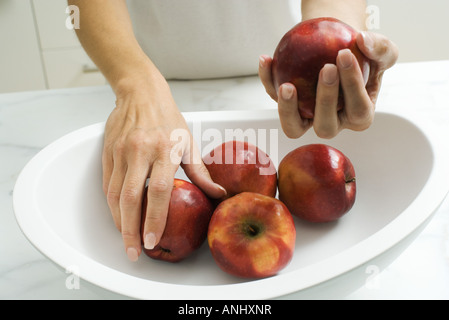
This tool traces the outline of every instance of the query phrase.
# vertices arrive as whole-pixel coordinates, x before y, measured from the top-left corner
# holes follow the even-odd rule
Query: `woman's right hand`
[[[212,181],[189,131],[186,123],[176,105],[166,81],[161,77],[156,80],[147,78],[133,79],[117,87],[116,93],[117,97],[116,104],[106,123],[102,161],[103,167],[103,189],[116,226],[121,231],[126,252],[130,261],[136,261],[141,253],[141,213],[146,181],[149,177],[147,216],[144,226],[144,248],[152,249],[159,241],[164,231],[174,177],[180,164],[188,178],[208,195],[213,198],[222,197],[226,192],[223,188]],[[173,141],[172,132],[179,138]]]

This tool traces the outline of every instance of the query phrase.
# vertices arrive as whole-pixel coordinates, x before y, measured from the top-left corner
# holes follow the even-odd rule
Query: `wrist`
[[[307,20],[320,17],[331,17],[336,18],[346,23],[358,31],[362,31],[366,30],[366,1],[362,0],[302,0],[302,14],[303,20]]]
[[[113,90],[118,98],[132,94],[141,93],[162,92],[169,90],[168,83],[156,67],[150,63],[144,63],[135,68],[128,68],[126,72],[114,78],[110,83]]]

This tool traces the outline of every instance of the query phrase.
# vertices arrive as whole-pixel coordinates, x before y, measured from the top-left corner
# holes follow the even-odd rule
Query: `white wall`
[[[65,28],[65,22],[68,15],[65,11],[67,4],[66,0],[0,0],[0,92],[5,92],[104,84],[105,80],[100,72],[91,72],[93,64],[84,52],[73,32]],[[374,31],[385,34],[397,44],[400,50],[399,62],[404,62],[430,60],[444,60],[449,59],[449,0],[366,0],[375,9],[373,13],[378,15],[374,22],[378,23]]]
[[[32,9],[30,1],[18,0],[0,0],[0,92],[6,92],[19,90],[37,90],[46,88],[45,78],[35,26]]]
[[[66,29],[66,21],[69,16],[66,12],[67,0],[0,0],[0,92],[7,92],[84,86],[105,84],[106,80],[99,71],[95,71],[95,67],[92,62],[82,48],[73,30]]]
[[[399,62],[405,62],[431,60],[445,60],[449,59],[449,0],[367,0],[368,4],[378,8],[380,27],[377,31],[386,35],[398,45],[400,51]]]

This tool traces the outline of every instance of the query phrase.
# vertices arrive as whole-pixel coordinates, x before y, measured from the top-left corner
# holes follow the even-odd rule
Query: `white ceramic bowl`
[[[424,226],[443,200],[449,189],[449,156],[439,132],[434,130],[429,120],[409,119],[389,113],[377,113],[374,123],[370,129],[359,133],[345,131],[332,140],[319,140],[312,130],[299,140],[287,139],[280,129],[276,110],[264,110],[256,113],[252,111],[202,112],[184,114],[203,153],[227,139],[245,136],[250,140],[256,137],[258,146],[268,152],[277,164],[288,151],[301,145],[311,143],[326,143],[339,149],[349,157],[355,166],[357,181],[357,200],[351,211],[337,222],[325,224],[308,224],[296,219],[297,239],[295,254],[290,264],[275,277],[250,281],[229,276],[215,265],[206,243],[190,258],[178,264],[152,260],[143,255],[137,263],[129,262],[125,254],[120,234],[113,224],[102,189],[101,155],[104,124],[96,124],[68,134],[45,148],[28,163],[21,173],[14,190],[14,209],[18,223],[29,241],[46,256],[65,269],[76,270],[81,278],[106,289],[129,297],[145,299],[251,299],[274,298],[328,298],[339,297],[360,287],[376,270],[380,270],[395,258]],[[179,171],[178,176],[185,179],[183,173]]]

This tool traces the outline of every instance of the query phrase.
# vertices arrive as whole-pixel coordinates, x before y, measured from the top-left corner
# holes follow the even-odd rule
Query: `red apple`
[[[348,25],[334,18],[328,18],[326,17],[307,20],[300,23],[295,26],[283,36],[278,45],[273,56],[272,69],[272,74],[275,87],[277,88],[282,84],[287,82],[292,83],[296,87],[298,94],[298,106],[300,114],[302,118],[312,119],[314,115],[317,85],[319,73],[326,63],[336,64],[336,59],[339,51],[346,48],[350,49],[357,59],[366,83],[369,72],[369,61],[362,53],[357,46],[356,41],[357,31]],[[341,90],[337,109],[340,110],[344,107],[344,100]]]
[[[291,213],[303,219],[313,222],[328,222],[338,219],[350,210],[355,202],[356,192],[355,172],[351,161],[340,151],[330,146],[322,144],[311,144],[297,148],[286,155],[282,160],[279,166],[279,198],[289,209]]]
[[[274,275],[288,265],[292,258],[294,252],[296,233],[294,222],[291,214],[285,205],[277,199],[252,192],[243,192],[220,203],[214,212],[209,225],[208,236],[208,241],[211,252],[217,264],[223,271],[236,276],[246,278],[262,278]]]
[[[268,196],[275,197],[277,190],[277,174],[276,169],[272,161],[268,155],[253,144],[247,142],[234,140],[226,142],[217,147],[204,157],[203,161],[208,170],[213,181],[224,187],[228,194],[219,201],[229,198],[241,192],[256,192]]]
[[[213,206],[208,197],[195,185],[187,181],[179,179],[175,179],[171,196],[165,230],[159,242],[154,249],[149,250],[144,248],[143,250],[145,254],[154,259],[162,260],[170,262],[177,262],[184,259],[197,249],[205,242],[207,235],[208,225],[213,212]],[[142,233],[144,223],[146,216],[147,198],[145,193],[142,217]]]

